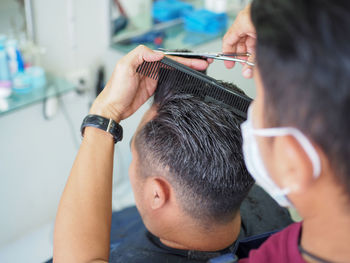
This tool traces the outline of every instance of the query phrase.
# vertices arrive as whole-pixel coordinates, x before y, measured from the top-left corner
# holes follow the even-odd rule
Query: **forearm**
[[[113,164],[114,142],[112,136],[106,132],[88,126],[85,130],[85,135],[61,199],[56,219],[54,239],[54,262],[92,262],[108,261],[110,236]],[[138,68],[144,61],[151,62],[160,60],[165,56],[159,52],[155,52],[144,46],[139,46],[124,57],[118,62],[112,75],[105,88],[95,100],[90,110],[90,114],[99,115],[117,122],[130,116],[153,94],[156,87],[157,81],[136,73]],[[206,69],[208,65],[206,61],[200,60],[184,59],[182,62],[198,70]]]
[[[78,153],[62,196],[56,218],[54,240],[54,262],[88,262],[96,259],[100,259],[108,261],[109,252],[110,232],[112,205],[112,184],[114,141],[111,135],[101,130],[95,128],[87,127],[85,130],[85,135]]]

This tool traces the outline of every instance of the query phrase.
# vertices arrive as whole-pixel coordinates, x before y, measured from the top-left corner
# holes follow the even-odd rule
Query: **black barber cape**
[[[170,248],[162,244],[159,239],[147,231],[135,206],[116,212],[112,214],[110,263],[140,262],[145,263],[149,262],[156,263],[160,262],[175,263],[189,262],[191,263],[206,262],[210,259],[232,251],[234,244],[223,250],[215,252],[209,252],[182,250]],[[288,210],[282,208],[263,190],[259,186],[254,185],[246,198],[243,202],[240,209],[242,224],[240,233],[238,238],[239,240],[244,238],[263,233],[281,229],[292,223]]]

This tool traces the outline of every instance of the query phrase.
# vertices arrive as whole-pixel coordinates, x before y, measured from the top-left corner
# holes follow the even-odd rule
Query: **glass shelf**
[[[5,99],[9,107],[5,110],[0,110],[0,117],[3,115],[25,107],[44,100],[45,99],[51,97],[58,96],[65,93],[69,91],[75,90],[76,87],[63,78],[61,78],[49,73],[46,73],[46,77],[47,83],[44,88],[38,88],[24,94],[12,93],[11,96]]]
[[[152,27],[147,29],[145,28],[141,29],[134,26],[129,26],[124,30],[115,36],[111,37],[111,48],[112,48],[123,53],[127,53],[136,47],[140,44],[143,44],[147,46],[152,49],[156,49],[160,47],[166,49],[189,49],[191,50],[195,47],[200,45],[217,39],[221,39],[227,31],[225,30],[216,34],[207,34],[203,33],[189,32],[184,29],[184,25],[179,18],[175,20],[155,25]],[[129,44],[123,44],[117,43],[120,41],[130,37],[140,35],[148,31],[152,30],[162,27],[167,29],[162,30],[165,34],[162,45],[158,46],[150,43],[141,43],[141,42]],[[133,18],[137,23],[134,24],[140,24],[145,18],[141,16]],[[228,27],[234,19],[234,17],[229,17]],[[165,26],[166,24],[170,24],[169,26]]]
[[[167,49],[187,49],[195,51],[196,47],[205,43],[222,38],[226,32],[225,30],[216,34],[207,34],[191,32],[186,31],[182,22],[169,27],[162,31],[165,33],[162,45],[158,46],[150,43],[141,43],[141,42],[130,44],[121,44],[117,42],[132,36],[139,36],[148,31],[161,27],[165,24],[176,21],[175,20],[162,23],[151,26],[150,24],[151,16],[145,12],[130,18],[131,22],[128,23],[127,27],[116,35],[111,35],[111,48],[126,54],[129,52],[140,44],[143,44],[152,49],[162,48]],[[228,22],[227,26],[229,27],[235,19],[239,11],[243,9],[252,0],[242,0],[238,1],[229,1],[227,8]],[[185,2],[191,3],[195,9],[199,9],[204,8],[204,0],[186,0]],[[110,21],[112,24],[111,15],[110,15]],[[111,8],[112,11],[113,4]]]
[[[167,49],[191,49],[197,46],[223,37],[226,32],[221,32],[217,34],[208,34],[188,32],[184,30],[183,24],[179,24],[171,27],[164,30],[166,35],[163,41],[163,44],[159,47]],[[110,46],[116,50],[120,51],[123,53],[127,53],[136,47],[140,44],[143,44],[147,46],[152,49],[157,49],[158,47],[156,45],[148,43],[136,43],[125,45],[115,43]]]

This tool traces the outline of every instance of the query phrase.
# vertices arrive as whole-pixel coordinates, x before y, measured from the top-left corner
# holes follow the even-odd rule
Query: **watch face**
[[[115,127],[115,134],[113,135],[116,140],[117,141],[121,141],[123,137],[123,129],[121,125],[115,122],[114,121]]]

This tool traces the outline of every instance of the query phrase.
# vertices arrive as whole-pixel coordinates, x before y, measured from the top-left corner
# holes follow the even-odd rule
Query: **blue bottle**
[[[9,81],[11,78],[9,70],[7,55],[6,48],[5,50],[5,45],[6,37],[2,36],[0,36],[0,81]]]
[[[6,44],[6,49],[8,57],[8,63],[10,71],[11,78],[13,78],[19,73],[25,72],[24,71],[24,65],[23,61],[22,56],[18,48],[18,45],[16,40],[12,39],[13,40],[8,40]]]

